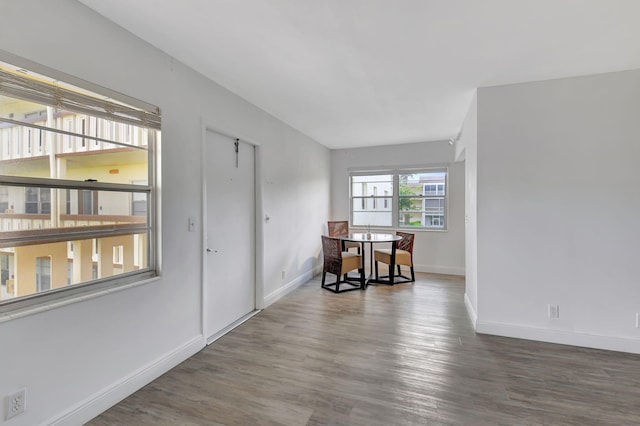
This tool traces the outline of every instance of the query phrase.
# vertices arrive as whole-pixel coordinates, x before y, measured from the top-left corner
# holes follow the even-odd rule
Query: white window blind
[[[66,87],[59,83],[48,82],[25,77],[7,70],[0,70],[0,94],[46,105],[73,112],[80,113],[128,124],[159,130],[161,122],[159,109],[152,111],[147,111],[130,107],[117,102],[111,99],[102,99],[85,94],[79,89],[74,91],[70,85]]]

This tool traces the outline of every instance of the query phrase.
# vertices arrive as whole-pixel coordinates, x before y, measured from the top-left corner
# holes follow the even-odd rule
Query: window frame
[[[448,232],[449,226],[449,202],[450,196],[449,173],[449,164],[434,164],[426,166],[416,166],[387,169],[360,169],[358,168],[348,169],[349,222],[350,228],[361,229],[367,228],[385,230],[411,230],[419,232]],[[399,203],[401,198],[399,193],[400,181],[399,176],[405,174],[417,174],[420,173],[445,173],[444,190],[444,196],[437,195],[433,197],[444,198],[444,212],[443,216],[444,226],[435,228],[431,227],[421,227],[400,225],[400,219],[401,213]],[[372,175],[392,175],[392,183],[393,192],[391,197],[386,196],[378,196],[374,198],[392,198],[391,207],[392,216],[391,225],[387,226],[378,225],[354,224],[354,212],[353,205],[354,197],[352,193],[352,178],[355,176],[370,176]],[[413,197],[401,197],[404,198],[415,198],[428,199],[432,196],[422,195]],[[367,197],[358,197],[354,199],[364,199]]]
[[[68,286],[0,301],[0,322],[23,316],[86,299],[121,290],[156,280],[160,277],[160,243],[161,239],[159,202],[160,196],[159,174],[160,160],[159,152],[160,122],[160,111],[158,107],[72,76],[0,50],[0,61],[15,67],[29,70],[29,72],[91,92],[105,99],[111,99],[116,102],[116,113],[123,114],[122,122],[132,125],[131,116],[125,116],[128,110],[138,110],[143,123],[149,123],[147,128],[159,131],[145,131],[149,141],[139,144],[141,148],[147,151],[147,185],[113,183],[30,177],[0,175],[0,184],[4,186],[49,188],[63,190],[115,191],[135,193],[142,192],[146,194],[148,200],[147,223],[140,227],[134,224],[125,230],[119,229],[102,229],[86,232],[76,229],[70,233],[66,228],[47,228],[52,231],[45,233],[46,237],[36,237],[30,241],[31,236],[22,239],[18,236],[13,243],[27,245],[37,242],[69,241],[77,239],[88,239],[117,235],[142,233],[147,235],[147,266],[142,269],[103,278],[95,279]],[[88,135],[78,135],[75,131],[68,132],[65,124],[63,129],[47,128],[20,120],[14,120],[17,125],[33,129],[34,134],[49,131],[67,135],[69,142],[80,136],[92,144],[96,141],[114,143],[114,145],[130,145],[117,143],[117,137],[112,141],[106,141],[101,138]],[[14,150],[20,148],[23,138],[15,139],[11,133],[6,135],[11,143],[8,148],[10,157],[15,158]],[[106,118],[104,116],[84,113],[88,123],[90,117]],[[12,238],[6,238],[1,243],[6,247],[12,242]],[[67,142],[65,138],[61,152],[66,152]],[[83,111],[75,111],[78,116],[82,115]],[[136,124],[142,129],[146,129],[144,125]],[[8,159],[2,154],[2,160]],[[86,143],[87,151],[90,143]]]

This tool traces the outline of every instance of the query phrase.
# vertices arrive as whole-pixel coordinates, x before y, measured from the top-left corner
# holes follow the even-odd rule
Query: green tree
[[[411,185],[408,179],[414,175],[402,174],[399,177],[399,207],[400,211],[407,211],[414,210],[411,199],[409,198],[403,198],[402,196],[417,196],[421,195],[421,189],[420,185]]]

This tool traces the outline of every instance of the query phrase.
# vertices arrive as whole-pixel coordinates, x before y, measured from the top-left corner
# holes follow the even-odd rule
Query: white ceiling
[[[486,86],[640,68],[640,0],[173,0],[78,0],[104,16],[314,139],[330,148],[340,148],[449,139],[459,132],[475,88]]]

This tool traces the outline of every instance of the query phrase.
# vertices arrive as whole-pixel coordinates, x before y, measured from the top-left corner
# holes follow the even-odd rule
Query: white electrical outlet
[[[188,232],[194,232],[195,230],[195,219],[193,218],[188,218]]]
[[[26,408],[26,389],[23,389],[8,395],[5,398],[5,420],[8,420],[24,412]]]
[[[559,317],[559,305],[555,305],[549,304],[548,307],[548,317],[552,319],[558,319]]]

